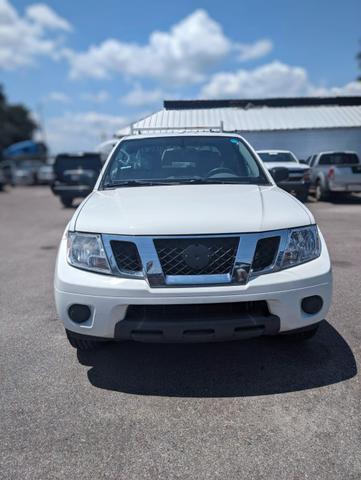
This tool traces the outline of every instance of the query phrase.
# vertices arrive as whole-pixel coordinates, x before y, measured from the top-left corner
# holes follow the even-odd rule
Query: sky
[[[277,96],[332,95],[361,95],[361,83],[355,81],[360,73],[355,56],[361,48],[361,0],[355,0],[231,0],[216,1],[122,0],[55,0],[44,2],[21,0],[0,0],[0,80],[10,101],[25,103],[44,128],[45,137],[53,153],[91,149],[102,140],[111,137],[117,129],[162,108],[163,99],[224,98],[259,98]]]

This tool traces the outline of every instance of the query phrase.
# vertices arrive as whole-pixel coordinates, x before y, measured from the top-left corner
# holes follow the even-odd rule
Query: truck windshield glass
[[[291,153],[287,152],[258,152],[258,154],[263,161],[266,162],[296,162],[295,158]]]
[[[327,154],[323,154],[320,159],[319,162],[320,165],[357,165],[359,164],[359,160],[358,156],[354,153],[331,153]]]
[[[131,139],[121,142],[113,154],[102,181],[102,188],[110,188],[120,186],[134,186],[146,184],[221,183],[269,184],[267,177],[248,148],[239,138],[219,136],[170,136],[168,137],[158,137]]]

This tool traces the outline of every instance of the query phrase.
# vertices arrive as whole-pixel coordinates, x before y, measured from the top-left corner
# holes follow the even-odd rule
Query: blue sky
[[[0,79],[11,101],[26,103],[38,115],[42,111],[48,140],[53,150],[90,148],[128,122],[160,108],[164,98],[245,98],[275,96],[361,94],[361,85],[355,82],[358,72],[355,56],[361,45],[361,1],[347,0],[341,2],[318,0],[283,0],[209,1],[197,2],[186,0],[181,2],[133,0],[129,2],[112,0],[79,2],[64,0],[42,2],[19,0],[0,0]]]

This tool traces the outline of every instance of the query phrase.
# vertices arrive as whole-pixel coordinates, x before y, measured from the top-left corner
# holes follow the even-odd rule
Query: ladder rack
[[[179,132],[194,131],[217,132],[224,133],[224,124],[222,120],[219,126],[190,126],[156,127],[135,127],[133,123],[130,126],[130,135],[142,134],[142,132],[163,132],[172,131]]]

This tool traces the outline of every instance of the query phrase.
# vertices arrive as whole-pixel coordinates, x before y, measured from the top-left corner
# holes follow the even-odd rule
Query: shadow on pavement
[[[93,352],[78,352],[78,358],[81,364],[91,367],[87,374],[91,384],[99,388],[133,394],[184,397],[226,397],[267,395],[302,390],[329,385],[349,379],[357,373],[356,363],[352,351],[344,339],[328,322],[323,321],[315,338],[305,343],[297,344],[274,338],[260,338],[238,342],[203,344],[145,344],[132,342],[109,344]]]
[[[328,201],[328,203],[330,203],[338,205],[361,205],[361,196],[351,195],[332,195]]]

